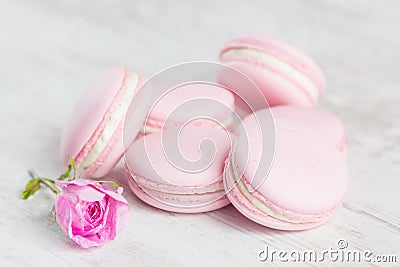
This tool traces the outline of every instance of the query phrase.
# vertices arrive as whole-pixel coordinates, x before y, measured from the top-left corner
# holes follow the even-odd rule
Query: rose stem
[[[55,186],[54,181],[53,181],[49,179],[40,177],[36,174],[34,170],[30,169],[29,168],[28,172],[32,179],[34,179],[38,178],[40,182],[50,189],[53,193],[57,194],[60,193],[60,190]]]

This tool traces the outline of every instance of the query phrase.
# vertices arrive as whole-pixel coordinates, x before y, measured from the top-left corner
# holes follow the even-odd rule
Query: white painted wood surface
[[[274,249],[296,250],[314,249],[319,251],[336,246],[337,239],[347,239],[350,249],[370,250],[377,254],[396,255],[400,261],[400,55],[400,1],[252,1],[246,4],[236,1],[191,2],[187,1],[27,1],[0,0],[0,145],[0,266],[124,266],[255,266],[268,264],[257,259],[257,252],[267,244]],[[50,211],[54,197],[45,190],[26,202],[17,198],[28,178],[26,169],[33,166],[41,175],[56,176],[64,169],[58,157],[61,131],[74,103],[98,73],[108,67],[117,64],[127,65],[131,70],[149,75],[169,65],[192,60],[216,60],[218,51],[226,40],[234,34],[247,32],[262,33],[280,38],[299,47],[315,58],[326,74],[328,90],[319,106],[337,114],[343,121],[347,129],[348,151],[347,160],[350,176],[349,188],[344,206],[330,222],[319,228],[302,232],[279,232],[260,226],[244,218],[231,206],[209,213],[194,215],[173,214],[154,209],[141,202],[126,188],[125,194],[133,208],[129,226],[112,242],[98,249],[81,250],[71,243],[52,220]],[[118,169],[111,175],[126,187],[124,170]],[[368,263],[377,266],[393,266],[394,264]],[[337,263],[339,267],[353,263]],[[327,260],[325,265],[336,265]]]

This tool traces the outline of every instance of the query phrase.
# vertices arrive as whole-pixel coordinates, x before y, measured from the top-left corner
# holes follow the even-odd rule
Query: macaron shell
[[[335,207],[342,199],[347,185],[347,172],[344,160],[337,148],[329,138],[319,131],[303,122],[285,118],[275,121],[275,156],[270,170],[264,181],[259,184],[263,177],[256,177],[259,166],[259,157],[263,149],[269,150],[270,146],[263,148],[257,143],[257,139],[251,137],[258,134],[253,117],[249,117],[244,123],[250,137],[246,143],[240,140],[242,136],[238,138],[235,155],[239,171],[244,174],[254,189],[269,200],[283,208],[297,213],[308,214],[322,213]],[[249,141],[249,154],[241,153],[243,144],[247,144]],[[259,168],[266,168],[265,165]]]
[[[72,114],[65,127],[64,130],[61,141],[61,158],[65,165],[69,165],[69,157],[75,158],[77,155],[87,143],[96,141],[96,137],[92,136],[93,134],[104,118],[105,113],[112,103],[115,96],[117,95],[127,73],[127,69],[119,66],[107,71],[101,75],[83,96],[75,106],[71,114]]]
[[[260,89],[268,102],[269,106],[284,105],[297,105],[309,107],[314,106],[313,100],[298,86],[292,82],[289,81],[286,77],[279,74],[270,69],[259,65],[254,62],[237,61],[232,60],[228,61],[222,62],[238,70],[249,77]],[[220,83],[230,88],[235,88],[237,85],[234,78],[224,75],[219,76]],[[250,91],[245,94],[250,94],[253,92]]]
[[[210,84],[195,83],[180,86],[168,92],[154,105],[149,117],[154,120],[164,122],[168,119],[177,122],[183,123],[190,119],[200,115],[210,117],[222,123],[225,120],[230,117],[234,109],[234,95],[226,89]],[[207,109],[204,109],[204,101],[207,101]]]
[[[206,186],[214,183],[222,179],[222,175],[224,163],[230,149],[233,135],[217,128],[203,126],[195,127],[186,126],[180,131],[180,127],[175,127],[141,137],[133,143],[126,153],[126,159],[128,167],[132,173],[148,179],[158,183],[185,187],[202,186]]]
[[[320,109],[314,108],[307,108],[295,106],[277,106],[270,109],[275,120],[279,120],[283,118],[287,118],[302,121],[319,130],[323,132],[337,147],[343,154],[346,150],[345,141],[345,133],[344,126],[338,118],[332,114],[326,111]]]
[[[204,203],[200,201],[194,202],[189,206],[181,205],[172,205],[160,200],[158,200],[154,197],[145,192],[135,181],[131,176],[128,181],[130,187],[134,194],[140,199],[147,204],[156,208],[168,211],[182,213],[198,213],[211,211],[219,209],[226,206],[230,204],[230,200],[226,197],[222,197],[218,199],[211,202],[206,202]]]

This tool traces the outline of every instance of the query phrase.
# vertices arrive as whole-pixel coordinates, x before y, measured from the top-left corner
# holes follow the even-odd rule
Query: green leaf
[[[25,200],[29,198],[30,194],[30,192],[29,192],[25,190],[25,191],[22,192],[20,196],[21,199]]]
[[[109,184],[116,188],[119,188],[119,186],[116,182],[110,181],[108,181]]]
[[[27,199],[31,196],[37,191],[41,188],[40,185],[40,178],[36,178],[32,179],[27,183],[25,187],[25,191],[23,191],[20,197],[23,199]]]
[[[101,184],[108,184],[118,189],[120,187],[116,182],[110,181],[97,181]]]
[[[71,166],[69,166],[66,171],[57,178],[57,180],[63,180],[69,178],[71,170]]]

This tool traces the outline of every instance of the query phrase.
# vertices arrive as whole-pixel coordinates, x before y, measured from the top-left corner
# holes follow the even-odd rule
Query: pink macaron
[[[313,60],[302,52],[288,44],[279,40],[267,37],[266,36],[240,36],[229,41],[225,46],[220,53],[220,58],[221,62],[237,69],[245,74],[256,83],[265,96],[270,106],[289,104],[289,105],[310,106],[315,105],[325,89],[325,84],[324,77],[320,69]],[[235,82],[235,77],[229,77],[221,75],[220,79],[220,83],[232,88],[239,85]]]
[[[319,130],[325,134],[336,146],[343,155],[346,155],[347,147],[345,141],[345,132],[344,127],[341,121],[333,114],[323,110],[316,108],[309,108],[294,106],[282,105],[284,106],[276,106],[271,108],[270,110],[272,113],[275,120],[279,120],[283,118],[287,118],[302,121]]]
[[[275,119],[275,128],[268,131],[260,130],[264,121],[259,119],[270,116],[270,110],[262,109],[249,116],[243,121],[241,133],[227,161],[224,174],[224,183],[230,201],[243,215],[256,222],[267,227],[284,230],[304,230],[318,226],[328,221],[335,213],[341,205],[346,188],[348,178],[345,162],[335,144],[322,132],[302,121],[290,118],[283,118]],[[263,155],[275,151],[274,159],[270,161],[263,161]],[[268,141],[275,138],[274,142]]]
[[[61,158],[65,165],[69,165],[69,158],[72,157],[78,167],[83,169],[86,176],[95,177],[101,177],[107,174],[116,164],[123,154],[122,133],[124,121],[128,107],[136,91],[140,86],[142,82],[142,78],[138,75],[130,72],[124,67],[114,67],[101,75],[81,98],[74,108],[65,128],[62,136],[61,145]]]
[[[184,127],[175,127],[145,135],[136,140],[126,152],[126,165],[131,177],[129,183],[132,190],[140,199],[152,206],[169,211],[185,213],[194,213],[210,211],[226,206],[230,203],[225,194],[222,178],[224,163],[230,150],[233,136],[230,132],[209,126],[188,126]]]
[[[233,121],[232,114],[234,110],[234,95],[228,90],[213,84],[199,83],[194,83],[190,84],[184,84],[174,88],[163,95],[154,103],[146,119],[144,128],[140,133],[146,134],[181,125],[188,123],[195,125],[211,125],[228,129],[233,125]]]

